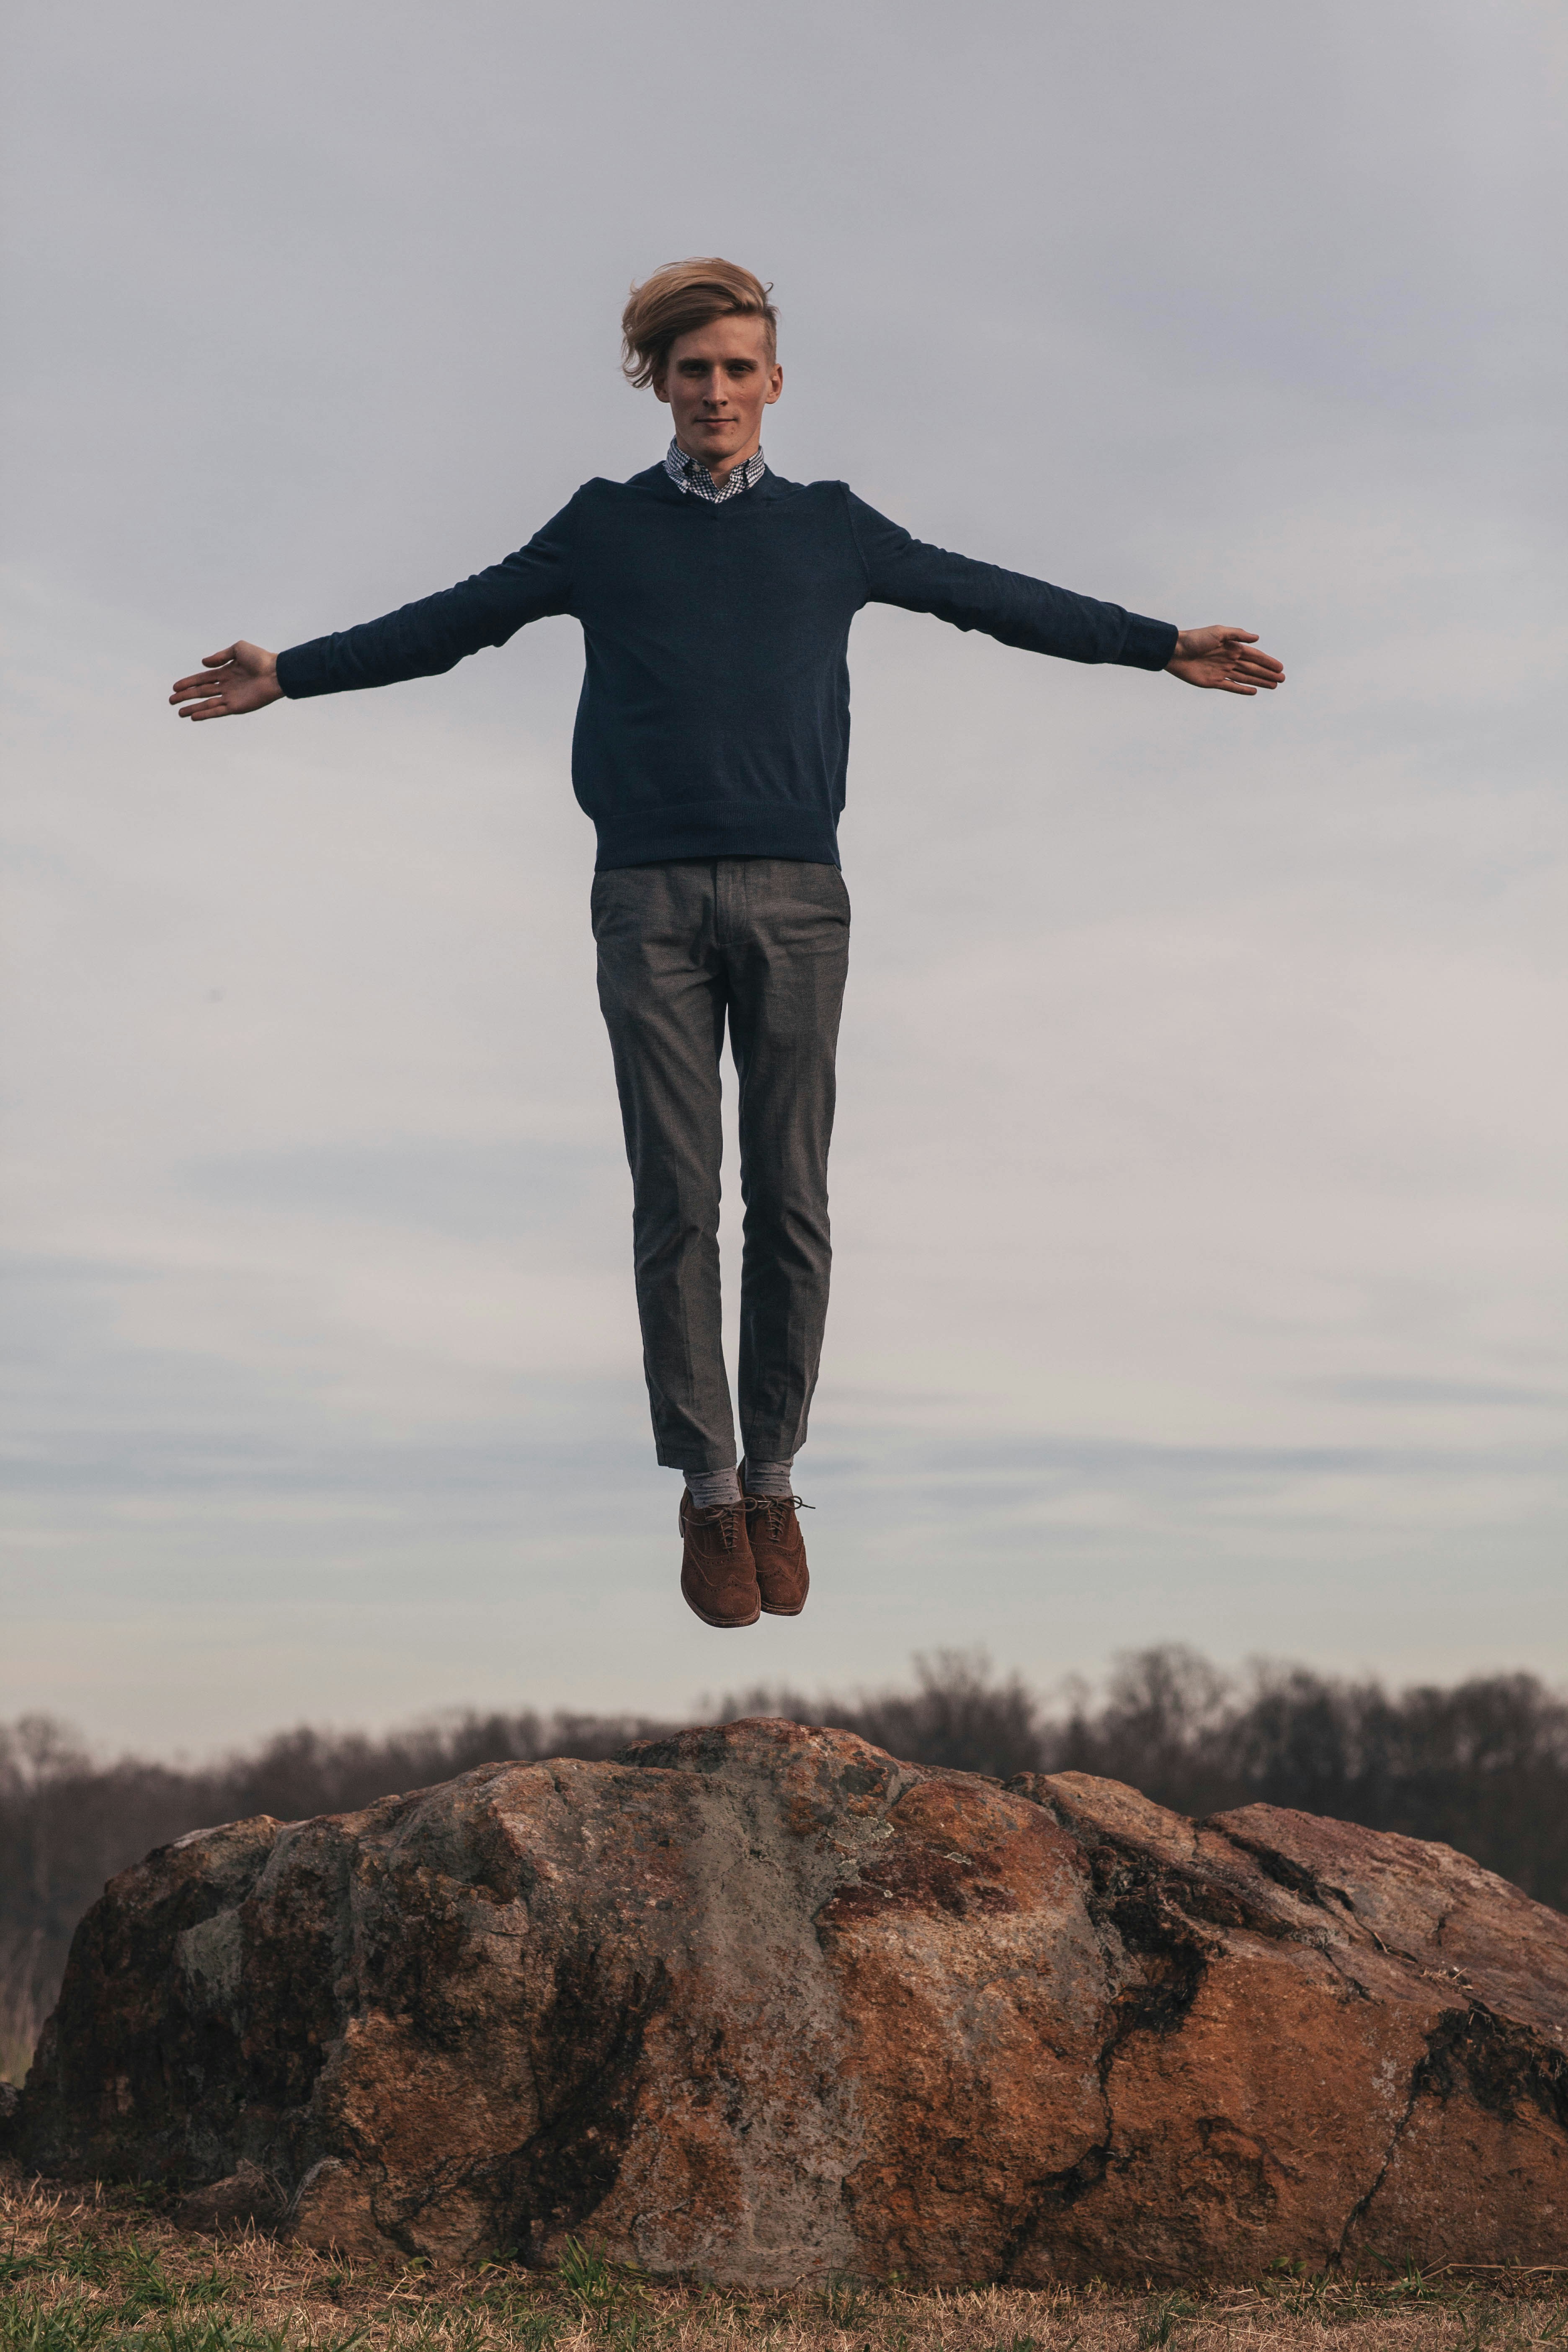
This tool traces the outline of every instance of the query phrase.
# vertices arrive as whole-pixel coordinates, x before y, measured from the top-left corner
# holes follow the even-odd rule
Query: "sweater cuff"
[[[1119,665],[1142,667],[1152,671],[1163,670],[1173,656],[1180,632],[1177,625],[1130,612],[1121,650],[1116,658]]]
[[[305,698],[329,690],[323,674],[320,653],[321,640],[309,642],[286,649],[278,656],[276,677],[282,694],[289,698]]]

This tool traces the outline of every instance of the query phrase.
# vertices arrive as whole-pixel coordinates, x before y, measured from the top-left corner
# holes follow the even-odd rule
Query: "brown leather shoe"
[[[798,1513],[803,1505],[799,1496],[773,1497],[747,1495],[745,1500],[749,1537],[760,1591],[762,1610],[769,1613],[793,1616],[803,1612],[810,1580]]]
[[[758,1622],[762,1605],[747,1528],[747,1506],[742,1502],[701,1508],[692,1506],[689,1490],[683,1491],[678,1521],[684,1542],[680,1583],[683,1595],[691,1610],[709,1625],[724,1629],[744,1627]]]

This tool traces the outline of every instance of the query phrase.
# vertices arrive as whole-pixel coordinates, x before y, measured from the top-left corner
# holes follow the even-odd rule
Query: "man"
[[[850,914],[837,849],[848,742],[847,633],[868,602],[894,604],[1040,654],[1170,672],[1190,685],[1247,695],[1279,685],[1284,671],[1247,631],[1220,625],[1187,631],[920,543],[835,482],[795,485],[768,468],[761,448],[762,413],[782,394],[771,288],[716,257],[670,266],[634,289],[623,317],[625,373],[671,408],[674,433],[664,460],[622,484],[595,478],[520,551],[443,593],[278,656],[237,640],[175,685],[170,699],[195,720],[254,711],[270,703],[437,674],[543,615],[573,614],[584,628],[586,667],[573,747],[574,787],[599,835],[592,906],[600,981],[633,1178],[635,1273],[658,1460],[683,1471],[681,1591],[704,1622],[727,1629],[802,1610],[809,1583],[791,1465],[805,1437],[826,1318],[830,1255],[826,1177]],[[726,1022],[738,1077],[743,1237],[738,1398],[744,1456],[739,1466],[721,1334],[719,1255],[721,1055]]]

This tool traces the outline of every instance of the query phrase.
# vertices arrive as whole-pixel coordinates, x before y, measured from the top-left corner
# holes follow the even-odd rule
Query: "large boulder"
[[[551,2259],[569,2233],[648,2270],[772,2285],[832,2272],[931,2284],[1253,2274],[1271,2261],[1568,2262],[1568,1922],[1448,1849],[1258,1805],[1194,1825],[1120,1785],[1069,1773],[996,1782],[897,1762],[849,1735],[763,1719],[632,1747],[613,1763],[500,1764],[356,1813],[286,1825],[264,1817],[188,1836],[115,1880],[79,1929],[63,1992],[8,2137],[38,2169],[159,2178],[184,2189],[191,2220],[268,2215],[307,2240],[363,2255]]]

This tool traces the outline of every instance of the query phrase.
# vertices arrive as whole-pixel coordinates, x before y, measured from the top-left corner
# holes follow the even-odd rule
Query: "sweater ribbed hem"
[[[1173,656],[1180,630],[1175,625],[1129,612],[1123,646],[1117,658],[1117,665],[1139,667],[1152,671],[1163,669]]]
[[[312,646],[307,642],[283,651],[278,656],[277,682],[286,698],[306,698],[331,689],[319,674],[319,667],[311,658]]]
[[[690,803],[663,811],[600,816],[596,821],[598,845],[595,872],[676,860],[743,856],[771,857],[836,866],[840,866],[835,822],[825,812],[711,802]]]

